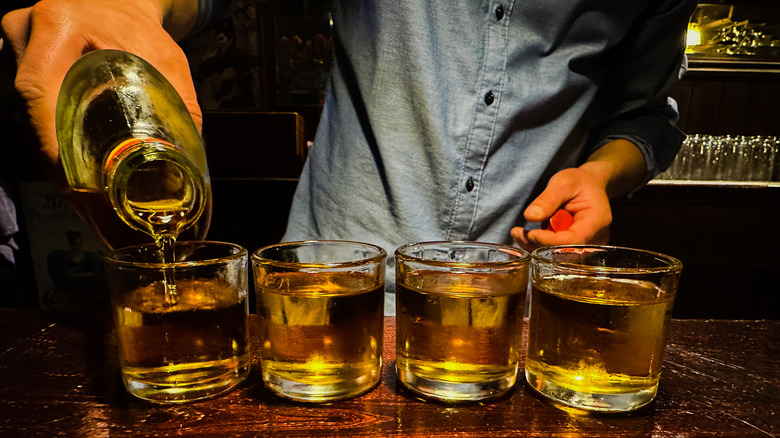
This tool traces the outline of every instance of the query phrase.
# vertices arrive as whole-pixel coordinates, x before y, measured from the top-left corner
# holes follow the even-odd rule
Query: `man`
[[[670,164],[684,137],[675,126],[677,112],[668,96],[684,64],[684,30],[696,2],[675,0],[610,1],[592,2],[574,0],[488,1],[456,0],[336,0],[333,5],[335,40],[334,66],[322,118],[293,203],[285,240],[320,238],[360,240],[381,245],[391,253],[400,244],[423,240],[477,240],[519,244],[530,249],[540,245],[607,242],[611,220],[609,199],[638,188]],[[186,61],[174,41],[206,22],[223,3],[204,0],[139,0],[134,2],[59,0],[43,0],[30,9],[13,12],[3,19],[4,40],[13,47],[18,64],[16,88],[25,100],[52,178],[66,191],[58,161],[53,115],[59,84],[68,67],[85,51],[118,47],[143,56],[175,84],[198,124],[201,119]],[[575,216],[571,229],[557,232],[540,229],[538,224],[561,207]]]

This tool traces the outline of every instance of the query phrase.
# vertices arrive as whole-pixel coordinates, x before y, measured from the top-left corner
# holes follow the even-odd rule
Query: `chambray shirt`
[[[293,201],[285,240],[342,239],[368,242],[383,246],[391,257],[387,275],[387,291],[393,288],[392,252],[403,243],[431,240],[472,240],[511,244],[510,228],[527,225],[521,213],[557,170],[578,165],[593,151],[611,139],[626,138],[638,146],[646,158],[645,182],[669,166],[684,136],[675,126],[677,111],[668,96],[684,65],[684,31],[695,0],[335,0],[333,6],[335,45],[333,69],[319,126]],[[230,0],[202,0],[197,28],[229,10]],[[388,294],[385,313],[394,314],[394,298]]]
[[[510,228],[526,225],[522,213],[556,171],[578,165],[591,153],[610,139],[621,138],[634,142],[645,156],[645,182],[670,165],[684,136],[675,126],[678,111],[668,96],[684,65],[684,31],[696,2],[684,0],[490,0],[336,0],[333,10],[335,41],[334,66],[320,123],[293,201],[285,240],[344,239],[380,244],[390,254],[403,243],[434,240],[471,240],[511,244]],[[387,297],[386,312],[394,315],[393,297]],[[387,273],[388,290],[392,291],[392,262]]]

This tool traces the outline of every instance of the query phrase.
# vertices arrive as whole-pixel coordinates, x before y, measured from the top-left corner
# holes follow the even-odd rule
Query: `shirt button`
[[[466,182],[466,183],[465,187],[468,192],[471,192],[474,188],[474,182],[472,178],[473,177],[469,177]]]
[[[496,8],[495,13],[497,21],[501,21],[504,16],[504,9],[502,5],[500,5]]]
[[[484,101],[486,105],[490,105],[494,102],[495,98],[494,94],[493,94],[492,90],[490,91],[488,91],[484,96]]]

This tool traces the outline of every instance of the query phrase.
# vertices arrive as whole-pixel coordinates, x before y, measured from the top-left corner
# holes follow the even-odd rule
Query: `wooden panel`
[[[719,135],[745,135],[744,128],[746,124],[753,86],[750,82],[742,81],[733,81],[723,85],[716,126],[714,132]]]
[[[760,74],[711,72],[695,71],[687,73],[672,92],[672,97],[677,100],[681,115],[678,125],[686,134],[740,135],[769,135],[780,136],[780,74]]]
[[[298,178],[306,155],[306,149],[303,134],[303,118],[296,113],[226,111],[204,112],[203,135],[206,146],[210,171],[212,178]]]
[[[688,109],[687,124],[685,128],[685,132],[692,134],[696,133],[701,134],[714,134],[716,129],[716,122],[718,118],[723,90],[723,85],[721,81],[704,80],[691,82],[691,94],[690,105]]]
[[[205,112],[203,133],[207,148],[213,193],[213,209],[208,238],[240,244],[251,251],[265,245],[279,242],[286,228],[287,218],[294,191],[305,159],[306,149],[303,138],[303,118],[295,113],[239,112]]]
[[[298,179],[235,180],[231,179],[216,179],[212,181],[213,199],[213,207],[211,223],[208,236],[211,239],[232,242],[243,246],[251,251],[260,247],[280,241],[286,228],[288,214]]]
[[[680,318],[736,318],[741,319],[764,318],[780,319],[780,250],[780,229],[774,225],[780,215],[780,187],[753,188],[650,185],[638,192],[630,199],[621,198],[613,201],[613,220],[611,244],[658,251],[679,258],[684,264],[678,296],[675,303],[674,316]]]
[[[780,136],[780,80],[770,81],[764,80],[755,82],[749,101],[746,122],[744,130],[745,135],[769,135]]]

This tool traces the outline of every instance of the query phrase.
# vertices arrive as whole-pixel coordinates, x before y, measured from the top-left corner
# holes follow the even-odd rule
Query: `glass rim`
[[[564,245],[546,246],[535,249],[531,254],[531,261],[582,272],[622,274],[639,274],[662,273],[666,272],[671,273],[680,272],[683,265],[681,261],[675,257],[655,251],[622,246],[587,244],[573,244],[571,245]],[[561,250],[567,249],[575,250],[582,249],[611,250],[624,251],[651,256],[666,264],[665,266],[645,267],[631,267],[597,266],[573,262],[557,261],[552,260],[542,255],[543,252]]]
[[[252,252],[251,257],[252,262],[283,268],[329,269],[346,268],[374,263],[379,263],[387,258],[387,252],[381,247],[377,245],[369,243],[349,240],[325,240],[313,239],[311,240],[305,240],[282,242],[261,247]],[[375,255],[355,260],[351,260],[328,262],[295,262],[278,260],[260,255],[264,251],[280,248],[299,246],[323,246],[326,245],[337,245],[352,246],[356,248],[364,248],[376,251]]]
[[[396,258],[402,261],[411,261],[432,266],[446,267],[451,266],[475,268],[498,267],[528,264],[530,261],[530,252],[522,248],[496,243],[462,240],[441,240],[437,241],[425,241],[406,244],[401,246],[396,249],[394,254]],[[418,246],[423,247],[428,247],[454,245],[472,245],[477,248],[494,249],[509,254],[517,256],[516,258],[500,261],[490,261],[478,262],[460,261],[434,260],[403,253],[407,249]]]
[[[245,247],[238,244],[228,242],[205,240],[187,240],[175,242],[175,247],[205,245],[232,248],[234,252],[217,257],[210,257],[206,259],[183,261],[178,261],[165,263],[161,262],[141,262],[117,259],[120,254],[136,249],[147,248],[157,248],[157,243],[147,243],[123,247],[112,251],[103,257],[106,262],[112,265],[122,267],[145,268],[157,269],[166,268],[178,268],[208,265],[219,263],[225,263],[237,259],[245,258],[248,253]]]

